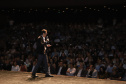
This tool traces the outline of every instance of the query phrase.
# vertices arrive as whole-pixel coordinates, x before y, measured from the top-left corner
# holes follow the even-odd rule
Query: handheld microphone
[[[47,35],[46,39],[47,37],[47,42],[49,42],[49,39]]]

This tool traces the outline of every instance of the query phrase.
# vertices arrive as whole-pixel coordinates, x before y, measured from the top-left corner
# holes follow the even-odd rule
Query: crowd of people
[[[12,25],[8,28],[7,29],[5,36],[4,34],[3,42],[1,42],[0,61],[0,70],[15,71],[19,71],[32,72],[36,64],[38,55],[36,51],[37,45],[36,46],[36,41],[39,35],[41,35],[41,30],[43,29],[47,29],[48,31],[48,36],[50,40],[51,47],[47,49],[48,63],[49,74],[63,75],[72,76],[82,77],[95,78],[106,79],[108,78],[112,80],[122,80],[126,81],[126,40],[125,36],[126,28],[126,21],[124,20],[118,23],[114,22],[114,23],[110,25],[104,24],[104,22],[100,20],[97,24],[89,23],[88,24],[82,23],[66,23],[46,22],[42,22],[37,24],[31,23],[23,23]],[[39,67],[38,73],[44,73],[44,68],[43,64]]]

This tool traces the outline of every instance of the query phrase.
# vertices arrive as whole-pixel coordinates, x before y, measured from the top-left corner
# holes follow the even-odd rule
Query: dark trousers
[[[45,54],[39,54],[38,56],[38,60],[36,65],[32,73],[32,75],[35,75],[40,65],[40,63],[41,65],[43,61],[45,69],[45,74],[48,75],[48,69],[47,58]]]

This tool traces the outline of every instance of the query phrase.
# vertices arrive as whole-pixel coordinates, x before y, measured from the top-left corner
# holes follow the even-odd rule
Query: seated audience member
[[[59,58],[59,52],[56,51],[58,50],[54,49],[54,53],[53,51],[51,57],[53,57],[58,56]]]
[[[19,65],[21,65],[21,61],[20,57],[17,57],[16,60],[17,65],[21,66]]]
[[[25,63],[23,61],[21,62],[20,71],[28,72],[27,71],[27,66],[23,64]]]
[[[121,80],[124,81],[126,81],[126,69]]]
[[[59,43],[60,41],[60,40],[57,36],[56,39],[54,41],[55,43]]]
[[[118,75],[117,70],[118,69],[113,69],[112,74],[111,72],[110,79],[113,80],[121,80],[121,77]]]
[[[63,67],[63,62],[60,62],[58,67],[57,70],[57,75],[66,75],[67,68],[64,66]]]
[[[49,61],[52,66],[53,63],[53,59],[50,58]]]
[[[5,70],[10,71],[11,71],[11,69],[12,65],[10,64],[8,60],[6,60],[5,63]]]
[[[14,62],[14,64],[11,69],[11,71],[20,71],[19,64],[18,66],[16,62]]]
[[[99,79],[103,79],[107,78],[105,71],[105,70],[104,66],[101,66],[99,71],[98,74]]]
[[[84,69],[83,63],[80,63],[80,65],[76,71],[75,74],[75,76],[80,77],[86,77],[87,71],[88,70]]]
[[[95,67],[92,65],[90,65],[90,67],[86,76],[86,77],[91,78],[97,78],[97,70],[93,68]]]
[[[126,71],[126,59],[124,59],[123,63],[123,67]]]
[[[56,74],[56,71],[54,67],[49,63],[48,64],[48,70],[49,74]]]
[[[32,69],[31,71],[32,73],[36,65],[36,61],[34,61],[32,67],[31,65]]]
[[[99,72],[101,65],[101,60],[98,60],[97,64],[95,66],[96,68],[95,69]]]
[[[117,72],[120,77],[122,78],[125,73],[125,71],[123,67],[123,64],[121,62],[117,68],[117,71],[119,72]]]
[[[66,58],[65,52],[64,54],[63,52],[59,58],[60,61],[63,60],[67,59]]]
[[[76,72],[76,68],[74,68],[74,64],[71,63],[70,66],[71,67],[67,69],[66,74],[66,75],[70,76],[74,76],[75,72]]]
[[[4,60],[0,60],[0,70],[4,70],[6,66]]]
[[[113,66],[113,64],[111,62],[109,66],[108,64],[106,71],[108,78],[109,78],[112,72]]]

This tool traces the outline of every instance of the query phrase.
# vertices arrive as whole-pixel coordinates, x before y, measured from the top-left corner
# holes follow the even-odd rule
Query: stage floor
[[[27,72],[18,72],[4,71],[0,71],[0,84],[126,84],[126,81],[118,81],[114,80],[102,79],[93,78],[89,78],[75,77],[65,76],[59,75],[61,76],[56,75],[52,75],[55,77],[49,78],[51,77],[47,78],[43,77],[46,75],[39,73],[36,74],[39,76],[39,77],[35,79],[31,78],[31,73]]]

